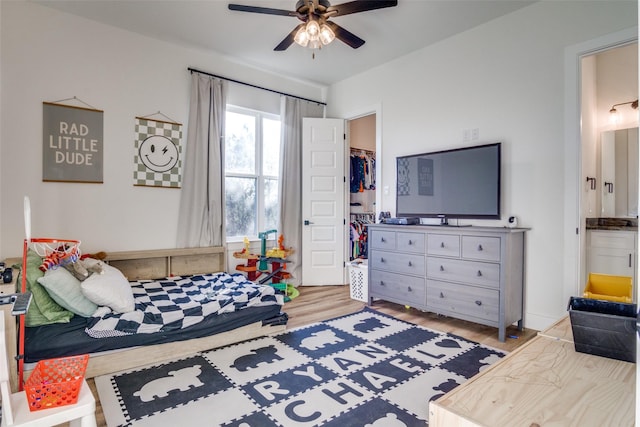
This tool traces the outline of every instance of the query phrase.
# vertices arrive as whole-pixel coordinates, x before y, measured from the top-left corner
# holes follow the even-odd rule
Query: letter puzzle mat
[[[428,419],[428,403],[451,390],[504,356],[504,352],[475,343],[457,336],[427,329],[366,308],[360,312],[291,330],[278,335],[259,338],[201,353],[182,359],[96,378],[96,384],[108,426],[174,426],[178,425],[237,426],[329,426],[334,427],[357,426],[424,426]]]

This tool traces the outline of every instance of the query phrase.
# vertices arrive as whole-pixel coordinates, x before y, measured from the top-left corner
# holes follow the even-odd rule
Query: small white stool
[[[4,316],[0,315],[0,385],[2,414],[1,427],[48,427],[69,422],[71,427],[96,427],[95,410],[95,400],[87,383],[83,380],[77,403],[53,408],[34,411],[30,411],[25,392],[10,393],[9,372],[4,325]]]

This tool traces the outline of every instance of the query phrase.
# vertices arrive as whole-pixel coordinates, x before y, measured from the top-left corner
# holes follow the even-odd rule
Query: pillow
[[[66,268],[55,268],[47,270],[43,277],[39,278],[38,281],[47,291],[51,298],[64,308],[82,317],[89,317],[97,310],[98,306],[83,295],[80,281],[73,276]]]
[[[39,284],[37,280],[45,275],[39,268],[42,263],[42,258],[34,251],[29,249],[27,253],[26,278],[26,289],[32,293],[32,302],[30,305],[25,317],[25,325],[28,327],[38,326],[55,323],[67,323],[73,317],[73,313],[65,309],[58,304],[51,298],[46,290]],[[21,286],[21,277],[18,276],[17,287]],[[22,275],[23,269],[20,270]]]
[[[83,281],[81,284],[82,293],[91,301],[100,306],[107,306],[117,313],[124,313],[134,311],[135,307],[133,293],[130,284],[124,275],[117,269],[98,260],[88,258],[84,261],[89,265],[93,267],[95,263],[100,263],[103,269],[103,274],[93,274]]]

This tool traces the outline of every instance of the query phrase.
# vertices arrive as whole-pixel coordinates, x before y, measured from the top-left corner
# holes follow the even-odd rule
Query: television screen
[[[396,217],[426,217],[485,219],[500,219],[501,142],[500,143],[398,157],[397,160]]]

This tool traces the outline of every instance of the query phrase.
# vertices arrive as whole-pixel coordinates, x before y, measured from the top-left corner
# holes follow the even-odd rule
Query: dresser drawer
[[[452,281],[480,285],[495,288],[499,288],[500,276],[500,265],[498,264],[454,259],[431,257],[427,257],[427,277],[439,280]]]
[[[436,234],[429,233],[427,237],[427,254],[432,255],[436,255],[456,257],[460,257],[460,236],[456,235]]]
[[[426,295],[425,279],[421,278],[383,271],[375,270],[370,270],[369,294],[375,297],[383,297],[401,301],[409,304],[424,307]]]
[[[419,276],[421,277],[425,277],[425,259],[424,255],[418,255],[376,250],[372,250],[369,256],[369,268]]]
[[[396,233],[393,231],[375,230],[371,230],[368,236],[371,248],[391,250],[396,250]]]
[[[401,232],[397,232],[396,237],[396,249],[400,252],[413,252],[423,254],[425,253],[425,235],[420,233]]]
[[[438,313],[450,313],[462,316],[471,316],[480,319],[492,322],[498,322],[499,318],[499,292],[500,291],[432,280],[427,280],[427,308]]]
[[[500,237],[472,236],[462,236],[462,258],[500,262]]]

